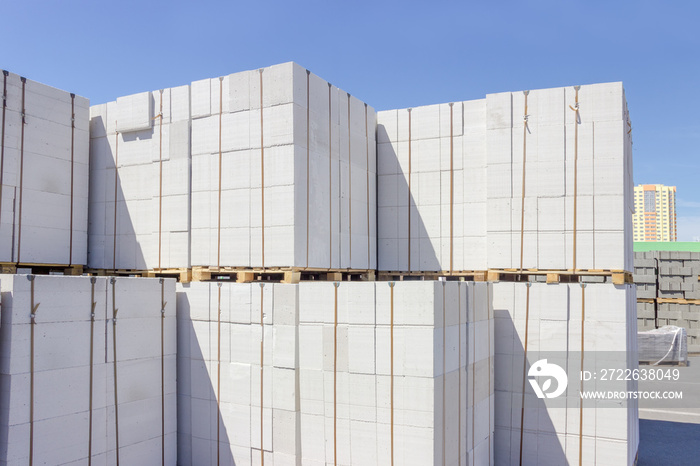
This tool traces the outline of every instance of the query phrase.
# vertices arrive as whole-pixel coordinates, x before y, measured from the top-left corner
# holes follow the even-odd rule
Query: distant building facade
[[[634,200],[635,210],[633,218],[634,226],[634,241],[644,242],[669,241],[677,241],[676,214],[676,187],[657,184],[639,185],[634,187]]]

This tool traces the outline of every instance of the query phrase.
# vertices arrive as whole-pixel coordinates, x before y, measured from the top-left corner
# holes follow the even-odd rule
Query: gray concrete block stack
[[[658,298],[700,299],[700,284],[698,277],[700,274],[700,253],[696,252],[668,251],[658,251],[659,263],[659,283]]]
[[[645,331],[670,325],[686,328],[688,337],[688,352],[700,352],[700,252],[676,251],[635,252],[635,268],[634,281],[637,286],[637,296],[638,330]]]

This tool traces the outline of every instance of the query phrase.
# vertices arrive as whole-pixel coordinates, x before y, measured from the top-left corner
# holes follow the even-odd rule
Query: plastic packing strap
[[[0,218],[2,214],[1,205],[2,207],[2,192],[4,168],[4,151],[5,129],[7,98],[7,81],[9,72],[5,70],[2,70],[3,76],[2,110],[2,118],[0,130]]]
[[[306,249],[306,267],[309,268],[309,236],[310,214],[309,210],[310,190],[310,126],[310,71],[306,69]]]
[[[35,371],[35,335],[36,317],[39,305],[39,303],[35,304],[35,275],[27,275],[27,278],[30,282],[30,397],[29,444],[29,466],[33,465],[34,435],[34,395],[35,389],[34,385]]]
[[[523,359],[523,376],[522,385],[521,408],[520,431],[520,439],[519,462],[520,466],[523,464],[523,439],[524,429],[525,403],[525,393],[527,374],[527,361],[528,341],[529,319],[530,291],[531,282],[526,282],[526,306],[525,329],[524,354]]]
[[[90,330],[90,346],[89,355],[90,359],[89,400],[89,415],[88,438],[88,465],[91,465],[92,457],[92,437],[93,415],[93,393],[94,371],[94,327],[96,314],[95,287],[97,279],[96,277],[90,277],[91,289],[91,300],[90,319],[91,323]]]
[[[161,452],[162,466],[165,466],[165,356],[164,345],[166,307],[167,303],[165,300],[165,280],[160,277],[161,293],[161,307],[160,312],[161,316],[160,337],[161,363]],[[221,379],[218,376],[217,381]]]
[[[412,197],[411,189],[412,167],[412,121],[411,116],[412,108],[407,108],[408,116],[408,193],[407,206],[408,230],[407,234],[408,238],[408,245],[407,249],[408,257],[408,272],[411,273],[411,195]],[[398,145],[398,139],[397,141],[397,147]]]
[[[223,100],[223,77],[219,77],[219,120],[218,143],[218,201],[217,234],[217,267],[221,267],[221,216],[222,208],[221,204],[222,196],[222,132]]]
[[[334,461],[334,465],[337,465],[337,389],[337,339],[338,317],[338,289],[341,283],[337,282],[334,282],[334,352],[333,375],[333,441]]]
[[[349,240],[349,261],[347,265],[351,268],[352,260],[352,163],[351,140],[351,97],[350,93],[347,93],[347,108],[348,130],[348,202]]]
[[[119,434],[119,420],[118,415],[119,411],[118,392],[118,385],[117,344],[117,317],[118,309],[116,306],[116,277],[112,277],[110,280],[112,287],[112,305],[113,327],[113,363],[114,385],[114,399],[115,421],[115,436],[116,446],[115,450],[116,460],[116,465],[119,466],[119,455],[120,451]]]
[[[574,131],[574,197],[573,202],[574,202],[573,225],[573,262],[572,266],[574,271],[576,270],[577,254],[577,206],[578,176],[577,172],[578,164],[578,138],[580,113],[579,102],[579,94],[580,86],[574,86],[575,92],[575,107],[569,106],[569,108],[575,112]]]
[[[390,289],[390,446],[391,466],[394,466],[394,290],[395,282],[388,282]]]
[[[260,283],[260,328],[261,332],[260,349],[260,444],[261,466],[264,466],[264,413],[263,409],[264,405],[264,397],[263,399],[264,389],[264,325],[264,283]],[[262,105],[261,110],[262,112]]]
[[[159,119],[159,195],[158,218],[158,268],[162,268],[162,219],[163,181],[163,169],[162,146],[163,109],[163,88],[159,92],[160,96],[159,113],[154,119]]]
[[[216,434],[217,443],[216,441],[217,449],[217,465],[220,465],[220,441],[221,419],[221,411],[220,407],[221,393],[221,320],[221,299],[222,283],[217,283],[217,390],[216,394],[217,406],[217,430]]]
[[[454,103],[449,103],[450,111],[450,210],[450,260],[450,274],[452,274],[454,270],[453,263],[453,247],[454,217],[453,213],[454,207],[454,156],[453,113],[453,109]]]
[[[329,268],[332,268],[333,262],[333,230],[332,226],[333,224],[332,218],[333,208],[332,210],[333,199],[332,164],[332,99],[331,97],[332,87],[331,83],[328,83],[328,113],[329,111],[328,128],[329,144],[328,148],[329,166]]]
[[[18,265],[21,261],[21,250],[22,228],[23,189],[24,148],[25,138],[26,114],[25,103],[26,78],[21,77],[22,87],[21,110],[21,126],[20,159],[20,175],[19,198],[18,230],[17,263]]]
[[[261,156],[261,221],[262,225],[261,232],[261,257],[262,267],[265,268],[265,181],[264,158],[264,132],[263,115],[264,111],[263,104],[263,74],[264,68],[259,70],[260,96],[260,134]]]
[[[584,357],[585,341],[584,337],[585,329],[585,292],[586,284],[581,282],[581,346],[580,350],[581,352],[580,363],[581,371],[584,371]],[[583,448],[583,398],[580,399],[579,406],[579,466],[582,466]],[[584,380],[581,376],[580,387],[580,393],[583,393]]]
[[[75,94],[71,92],[71,140],[70,155],[71,159],[70,172],[70,217],[69,250],[69,259],[68,264],[72,266],[73,250],[73,233],[74,211],[74,149],[75,127]]]
[[[365,113],[365,127],[366,149],[366,186],[367,218],[367,264],[366,268],[368,269],[371,267],[370,250],[370,183],[369,172],[370,174],[369,155],[369,143],[368,120],[368,106],[366,102],[364,105]]]
[[[520,271],[522,274],[523,268],[524,242],[524,211],[526,188],[526,163],[528,122],[528,97],[529,91],[523,91],[524,97],[523,131],[523,152],[522,175],[521,210],[520,214],[521,218],[520,239]]]

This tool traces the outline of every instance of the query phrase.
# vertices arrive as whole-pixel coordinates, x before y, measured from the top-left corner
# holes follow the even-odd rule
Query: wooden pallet
[[[687,367],[691,364],[690,363],[689,361],[662,361],[657,363],[657,361],[639,361],[639,365],[647,365],[668,366],[672,366]]]
[[[437,280],[442,279],[450,281],[486,281],[487,277],[487,271],[480,271],[415,271],[411,272],[399,271],[381,271],[376,274],[379,281],[400,281],[423,280]]]
[[[191,268],[192,281],[226,280],[235,281],[239,283],[261,282],[265,281],[287,283],[298,283],[302,281],[373,281],[375,277],[375,271],[362,269],[332,269],[310,268],[245,268],[200,266]]]
[[[682,304],[700,304],[700,299],[695,299],[675,298],[657,298],[656,301],[661,304],[661,303]]]
[[[535,269],[489,269],[487,276],[488,281],[529,281],[530,275],[546,275],[546,283],[558,283],[562,282],[571,283],[575,283],[582,282],[581,277],[602,276],[611,276],[613,284],[620,285],[633,283],[633,273],[622,270],[586,269],[551,270]]]
[[[0,265],[0,272],[4,274],[16,274],[18,269],[28,269],[30,274],[43,275],[55,274],[75,276],[84,274],[84,267],[80,265],[50,264],[30,263],[14,263],[2,262]]]

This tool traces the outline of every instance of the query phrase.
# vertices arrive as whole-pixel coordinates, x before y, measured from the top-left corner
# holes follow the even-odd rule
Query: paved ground
[[[639,466],[696,465],[700,464],[700,356],[692,356],[689,367],[679,367],[680,377],[678,381],[648,382],[650,381],[639,382],[639,390],[670,390],[683,392],[683,399],[662,401],[652,400],[640,400],[639,406],[640,428]],[[650,366],[639,366],[643,368]]]

